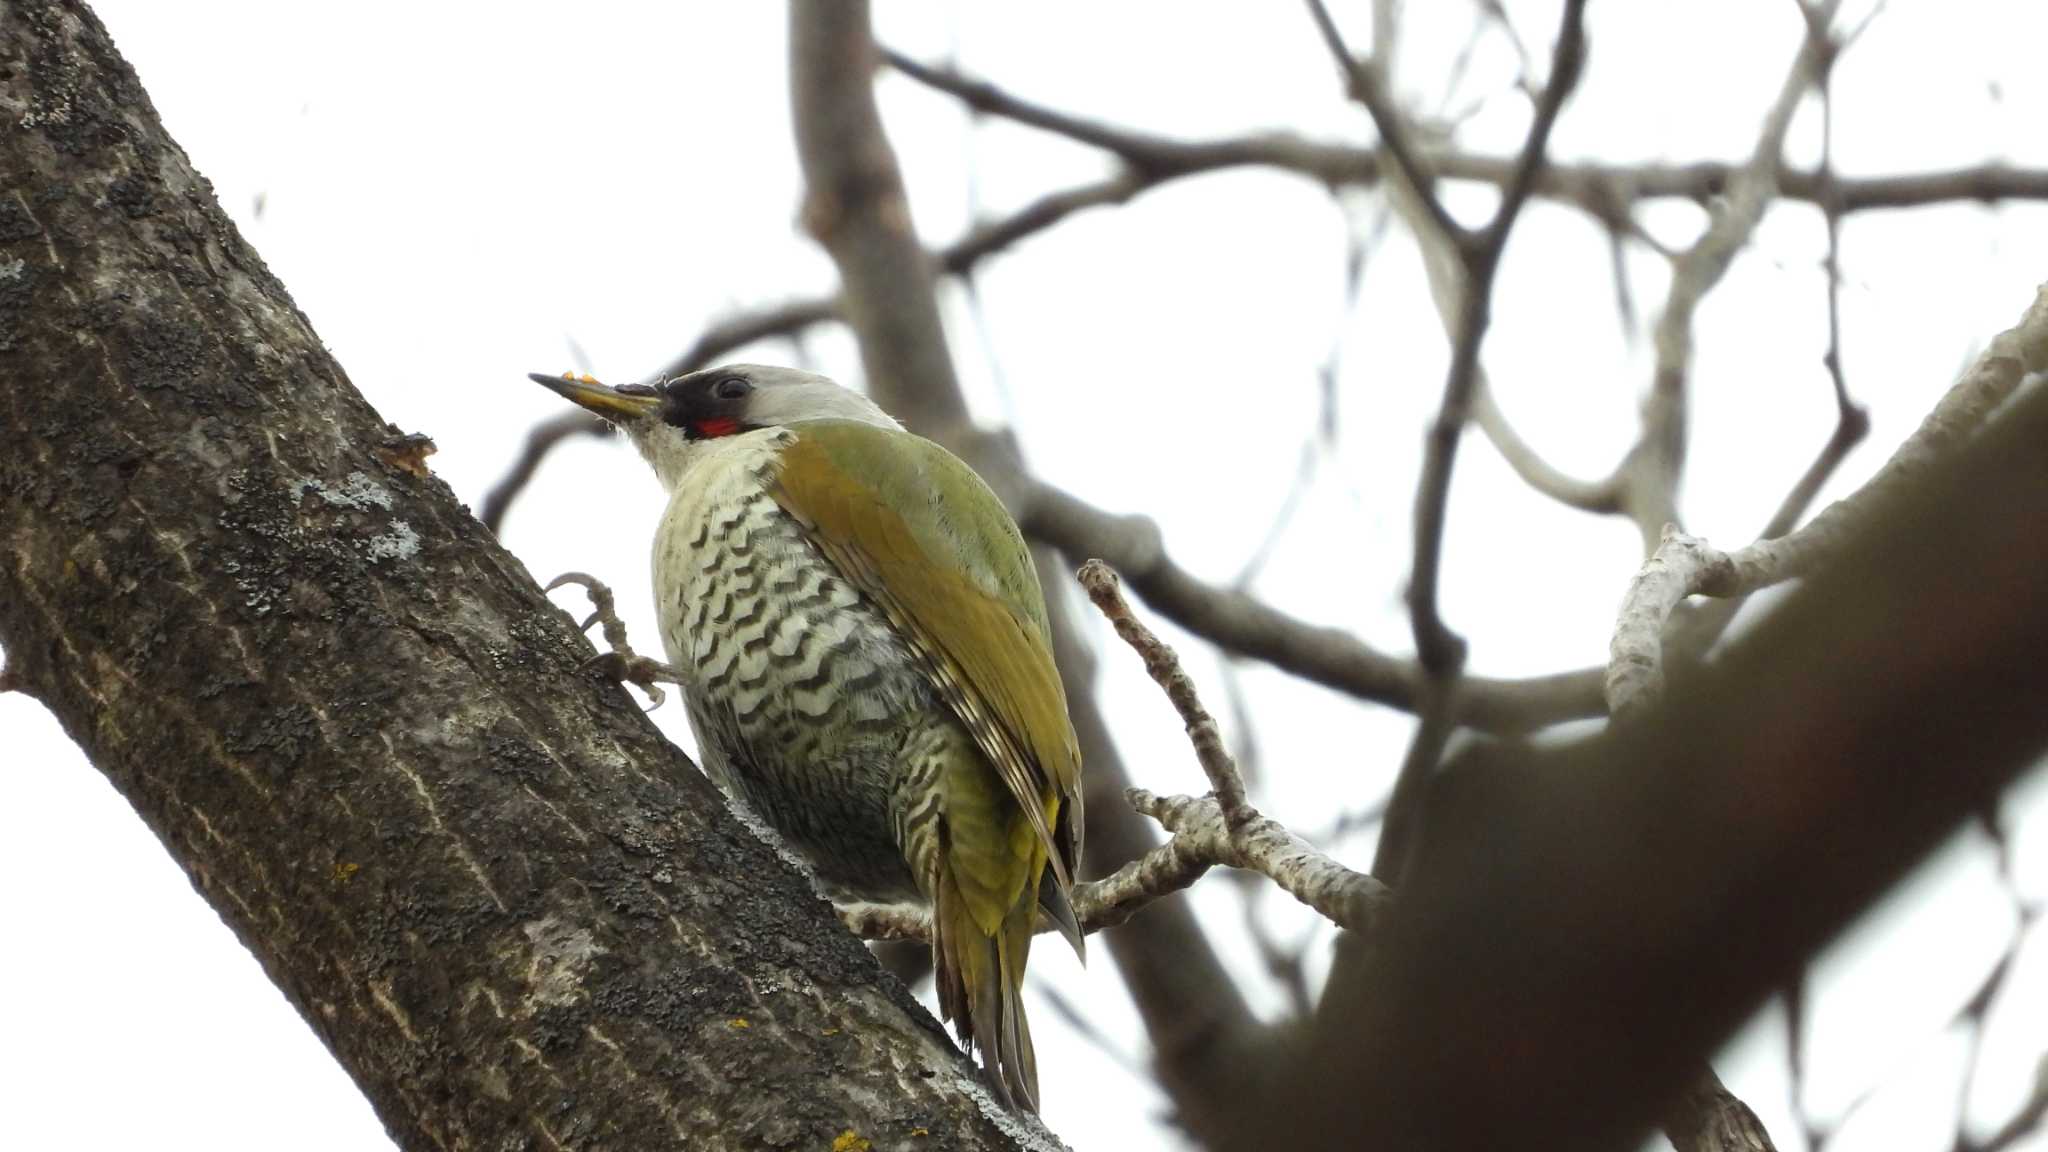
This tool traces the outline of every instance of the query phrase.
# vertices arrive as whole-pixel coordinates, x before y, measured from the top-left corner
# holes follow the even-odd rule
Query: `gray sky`
[[[435,471],[474,505],[532,424],[560,404],[523,374],[582,366],[611,381],[652,373],[727,310],[830,289],[830,262],[792,227],[798,198],[779,5],[310,4],[107,0],[95,4],[170,128],[363,392],[388,420],[436,438]],[[1437,402],[1447,354],[1412,245],[1396,229],[1373,249],[1355,307],[1343,298],[1346,235],[1370,227],[1381,205],[1276,174],[1245,172],[1185,181],[1037,237],[987,268],[978,311],[948,290],[949,334],[980,419],[1015,426],[1038,472],[1103,507],[1154,515],[1183,565],[1227,583],[1273,530],[1319,422],[1318,368],[1337,355],[1336,424],[1254,590],[1286,609],[1404,651],[1408,518],[1424,427]],[[12,946],[0,949],[11,1147],[371,1150],[389,1142],[355,1088],[118,796],[31,700],[0,695],[0,917]],[[959,63],[1042,102],[1161,132],[1206,136],[1280,125],[1323,137],[1371,140],[1298,5],[1058,2],[1027,5],[882,4],[880,35],[913,55]],[[1984,836],[1966,833],[1821,962],[1810,1002],[1808,1113],[1830,1123],[1852,1111],[1838,1149],[1948,1148],[1972,1038],[1944,1026],[2011,939],[2015,917]],[[1690,530],[1730,546],[1750,538],[1832,428],[1818,213],[1776,209],[1700,316],[1685,510]],[[1843,229],[1845,363],[1874,430],[1828,491],[1841,496],[1870,474],[1989,335],[2011,324],[2048,274],[2048,206],[1940,208],[1852,217]],[[2031,0],[1895,0],[1838,67],[1836,159],[1847,174],[1913,171],[1993,160],[2048,167],[2047,7]],[[1593,4],[1591,69],[1555,134],[1556,155],[1621,161],[1742,158],[1798,42],[1798,20],[1786,0]],[[1533,674],[1603,661],[1618,598],[1639,558],[1634,528],[1565,511],[1526,490],[1477,436],[1460,459],[1446,544],[1443,608],[1484,674]],[[1599,475],[1633,442],[1649,349],[1617,324],[1606,239],[1577,214],[1538,202],[1510,245],[1484,361],[1508,415],[1560,467]],[[1046,1119],[1079,1151],[1176,1146],[1143,1068],[1146,1044],[1112,965],[1042,948],[1031,971]],[[976,219],[1108,171],[1098,153],[1006,124],[972,125],[952,102],[887,76],[881,96],[926,240],[950,240]],[[559,451],[508,521],[503,539],[538,578],[584,568],[612,580],[643,650],[654,644],[646,553],[661,493],[630,452],[590,441]],[[1371,803],[1391,780],[1412,720],[1245,666],[1239,674],[1264,756],[1258,802],[1303,833]],[[1966,1116],[1982,1132],[2016,1108],[2048,1040],[2048,939],[2036,928],[1995,1015]],[[1165,792],[1204,787],[1168,706],[1126,651],[1102,643],[1105,702],[1138,783]],[[1775,1007],[1740,1034],[1717,1064],[1785,1149],[1801,1148]],[[1460,140],[1495,153],[1517,145],[1526,119],[1506,42],[1489,37],[1448,107],[1478,106]],[[1472,24],[1468,5],[1415,5],[1400,86],[1417,107],[1445,107],[1443,76]],[[1244,937],[1237,886],[1211,876],[1193,898],[1262,1013],[1286,1010]],[[2048,899],[2048,781],[2038,771],[2007,804],[2022,892]],[[1306,940],[1319,979],[1330,931],[1274,892],[1259,913],[1282,940]],[[1704,220],[1693,205],[1663,204],[1642,215],[1653,236],[1684,244]],[[1663,299],[1665,263],[1638,245],[1626,265],[1645,315]],[[858,381],[851,340],[823,331],[806,348],[826,372]],[[1217,706],[1225,699],[1217,660],[1165,626]],[[1112,1051],[1076,1036],[1041,995],[1051,987],[1091,1019]],[[1507,4],[1541,54],[1557,3]],[[1818,108],[1808,103],[1787,146],[1797,164],[1818,156]],[[603,518],[576,497],[594,484],[623,497]],[[1370,860],[1370,834],[1336,845],[1349,863]],[[655,718],[687,745],[681,708]],[[751,350],[748,359],[790,360],[787,344]]]

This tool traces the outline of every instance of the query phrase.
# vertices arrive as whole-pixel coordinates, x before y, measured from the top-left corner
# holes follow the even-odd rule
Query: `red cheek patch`
[[[741,426],[739,421],[731,418],[720,417],[704,419],[695,423],[695,431],[700,438],[719,438],[737,433]]]

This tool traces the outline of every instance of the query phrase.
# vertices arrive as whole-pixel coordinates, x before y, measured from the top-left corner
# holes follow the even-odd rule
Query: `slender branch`
[[[764,339],[791,336],[815,325],[839,318],[840,310],[837,299],[815,298],[794,300],[760,310],[735,313],[707,327],[693,345],[664,369],[663,375],[682,375],[710,366],[726,353]]]
[[[1675,498],[1683,470],[1694,318],[1701,302],[1720,282],[1739,251],[1746,246],[1778,190],[1783,143],[1794,112],[1832,52],[1824,31],[1840,0],[1828,0],[1816,14],[1773,103],[1747,163],[1733,175],[1718,215],[1700,237],[1675,260],[1667,302],[1653,328],[1654,365],[1651,389],[1644,402],[1642,439],[1622,467],[1631,473],[1624,489],[1624,506],[1642,534],[1646,551],[1655,547],[1666,525],[1679,522]]]
[[[884,55],[903,75],[962,101],[969,107],[1109,151],[1153,179],[1193,175],[1235,167],[1258,166],[1293,172],[1329,185],[1372,186],[1381,181],[1381,149],[1307,138],[1291,132],[1260,132],[1212,140],[1182,140],[1115,125],[1044,106],[961,71],[918,63],[893,51]],[[1944,170],[1869,177],[1828,177],[1818,170],[1781,172],[1779,193],[1783,198],[1818,205],[1833,200],[1841,214],[1952,203],[2048,199],[2048,171],[1992,163]],[[1647,200],[1680,199],[1703,203],[1725,195],[1746,164],[1706,161],[1678,164],[1616,164],[1552,161],[1535,173],[1529,194],[1571,205],[1608,224],[1623,220],[1628,205]],[[1508,186],[1517,168],[1519,156],[1493,156],[1440,145],[1422,145],[1419,161],[1439,179]]]
[[[1392,891],[1374,878],[1350,870],[1275,821],[1251,808],[1244,817],[1244,832],[1235,835],[1214,796],[1161,796],[1133,787],[1126,796],[1134,810],[1155,820],[1171,834],[1168,840],[1101,879],[1075,885],[1070,900],[1085,934],[1121,925],[1156,900],[1190,887],[1214,866],[1232,867],[1263,875],[1311,909],[1343,928],[1367,932],[1391,905]],[[920,906],[855,904],[837,907],[838,915],[851,931],[869,940],[929,940],[929,912]],[[1055,925],[1041,919],[1038,931],[1051,931]]]
[[[932,253],[931,260],[940,270],[953,275],[966,275],[980,262],[1037,233],[1053,227],[1071,215],[1089,208],[1122,204],[1164,179],[1128,174],[1048,194],[999,219],[979,224],[950,244]],[[843,319],[841,301],[837,296],[794,300],[760,310],[739,312],[709,327],[688,350],[664,368],[664,375],[682,374],[710,365],[726,352],[774,336],[790,336],[821,323]]]
[[[1549,137],[1560,109],[1581,75],[1584,56],[1583,0],[1566,0],[1548,79],[1526,139],[1492,219],[1479,236],[1468,239],[1451,232],[1464,265],[1463,290],[1451,360],[1439,410],[1426,441],[1422,473],[1417,486],[1413,557],[1407,595],[1419,660],[1435,681],[1448,681],[1462,668],[1464,644],[1442,620],[1437,595],[1450,482],[1478,374],[1480,347],[1489,324],[1493,283],[1503,247],[1522,207],[1532,180],[1544,162]]]
[[[1621,509],[1619,470],[1597,480],[1587,480],[1567,474],[1549,463],[1512,428],[1493,397],[1491,388],[1482,383],[1474,389],[1471,413],[1472,419],[1519,478],[1537,492],[1569,507],[1594,514],[1613,514]]]
[[[1308,0],[1309,11],[1327,48],[1346,78],[1347,94],[1366,109],[1380,135],[1382,146],[1405,181],[1413,188],[1434,229],[1462,250],[1473,242],[1470,233],[1453,219],[1433,191],[1434,173],[1409,137],[1408,129],[1375,67],[1352,54],[1323,0]]]
[[[1080,567],[1077,577],[1098,610],[1108,619],[1120,637],[1143,658],[1148,674],[1161,686],[1183,721],[1214,795],[1234,832],[1252,812],[1240,772],[1221,738],[1219,727],[1201,702],[1191,679],[1186,674],[1173,650],[1138,620],[1119,591],[1119,580],[1114,571],[1099,559],[1091,559]]]
[[[550,417],[535,425],[528,433],[519,453],[506,471],[486,494],[477,514],[485,526],[495,534],[499,533],[512,504],[530,483],[546,457],[563,441],[584,436],[605,436],[610,434],[610,425],[580,410],[571,410]]]
[[[890,66],[908,78],[955,98],[972,110],[1006,119],[1109,152],[1149,180],[1248,165],[1279,167],[1333,184],[1372,180],[1377,159],[1374,151],[1344,144],[1313,141],[1290,132],[1268,131],[1211,141],[1187,141],[1118,126],[1025,100],[981,78],[969,76],[953,68],[927,65],[884,47],[881,54]]]
[[[1987,350],[1862,489],[1828,507],[1800,529],[1726,554],[1672,528],[1633,580],[1623,602],[1613,639],[1605,690],[1610,709],[1617,716],[1654,700],[1661,692],[1663,629],[1676,607],[1690,595],[1739,596],[1810,573],[1859,534],[1895,491],[1906,487],[1949,450],[1972,435],[2017,388],[2028,372],[2048,370],[2048,286],[2044,286],[2018,324],[1995,337]]]
[[[1173,650],[1138,620],[1121,594],[1117,574],[1100,560],[1089,560],[1079,571],[1079,580],[1098,609],[1144,661],[1148,672],[1165,692],[1183,721],[1212,791],[1210,798],[1158,797],[1133,789],[1132,804],[1174,833],[1174,842],[1183,842],[1182,852],[1196,859],[1264,873],[1298,899],[1344,927],[1362,930],[1390,898],[1384,884],[1340,865],[1257,810],[1246,797],[1242,776]]]

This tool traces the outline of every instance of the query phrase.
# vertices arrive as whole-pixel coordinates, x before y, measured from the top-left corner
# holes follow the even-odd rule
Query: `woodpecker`
[[[1020,995],[1031,942],[1041,912],[1083,954],[1082,936],[1069,899],[1082,847],[1081,759],[1053,656],[1044,597],[1022,535],[995,495],[967,465],[937,444],[908,432],[869,399],[818,374],[740,363],[649,384],[608,387],[586,377],[535,374],[532,379],[622,428],[670,494],[651,557],[660,633],[708,774],[732,800],[774,828],[837,898],[921,902],[929,907],[939,1005],[999,1092],[1016,1105],[1037,1110],[1035,1055]]]

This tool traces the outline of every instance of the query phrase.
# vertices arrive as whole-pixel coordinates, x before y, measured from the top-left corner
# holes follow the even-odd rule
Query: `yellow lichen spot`
[[[750,1021],[743,1017],[736,1017],[728,1020],[728,1027],[735,1029],[746,1029],[751,1027]]]
[[[841,1029],[837,1027],[829,1027],[822,1030],[823,1036],[834,1036],[840,1034]]]
[[[834,1141],[832,1147],[832,1152],[870,1152],[872,1145],[869,1140],[860,1136],[850,1129],[841,1133]]]
[[[360,864],[349,861],[339,861],[332,868],[332,881],[337,886],[345,884],[360,870]]]

